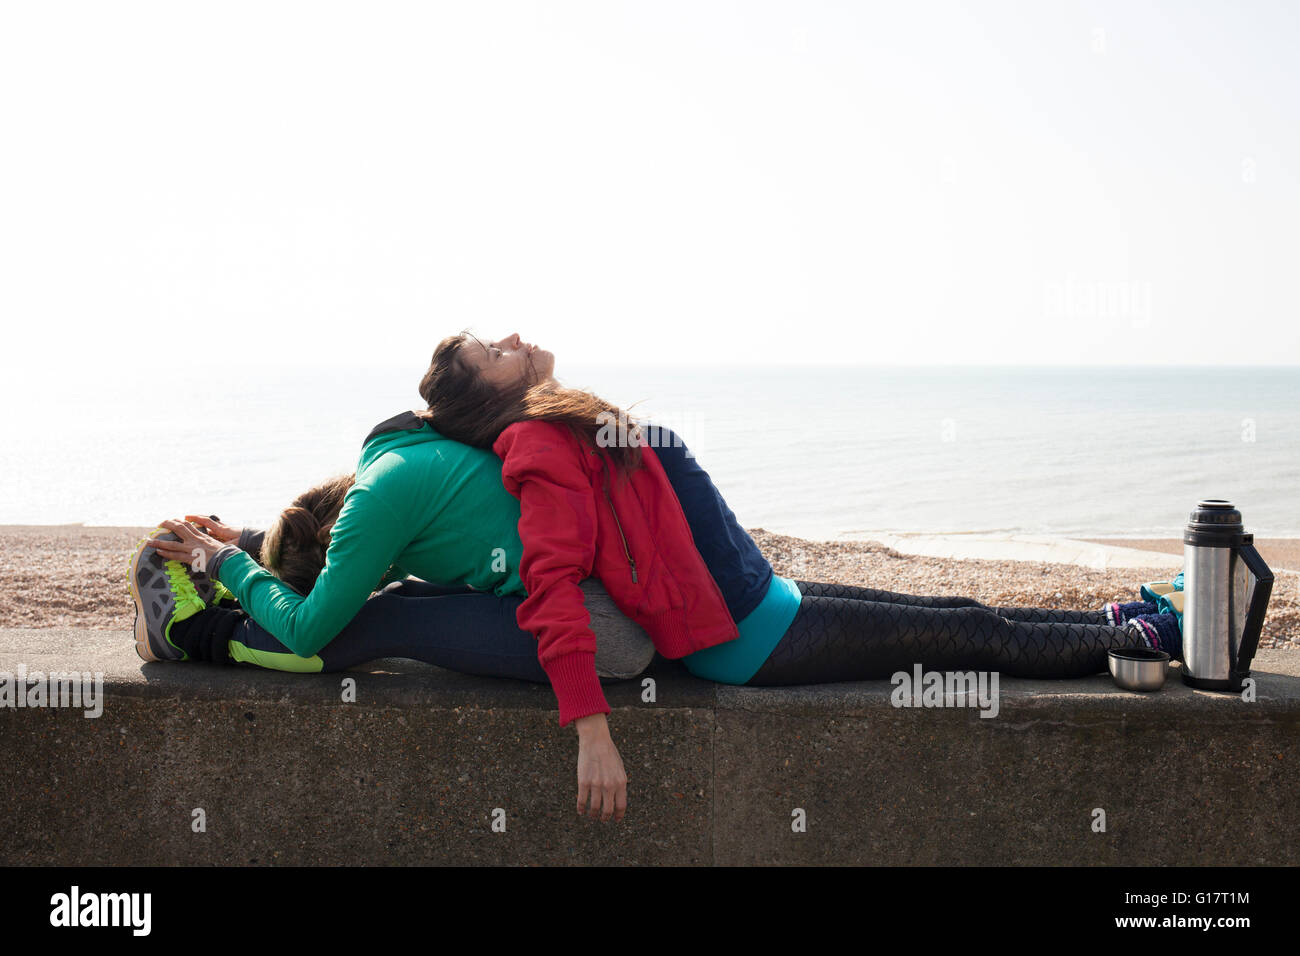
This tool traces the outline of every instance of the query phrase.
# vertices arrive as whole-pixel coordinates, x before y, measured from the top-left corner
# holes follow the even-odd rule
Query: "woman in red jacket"
[[[579,735],[578,810],[621,818],[626,808],[626,774],[605,722],[608,711],[593,665],[595,646],[578,582],[595,575],[624,613],[642,626],[665,658],[680,658],[695,675],[732,684],[781,685],[884,678],[919,663],[927,670],[978,668],[1023,677],[1074,677],[1105,671],[1108,648],[1167,645],[1176,657],[1177,620],[1139,602],[1093,611],[989,607],[963,597],[923,597],[858,587],[792,580],[775,574],[709,480],[677,439],[655,442],[634,428],[617,441],[626,414],[591,393],[563,387],[554,378],[554,355],[513,335],[490,344],[463,333],[441,341],[420,386],[428,422],[446,438],[494,450],[503,460],[504,486],[520,500],[521,578],[529,596],[518,606],[518,624],[538,639],[539,657],[559,700],[561,725],[574,722]]]

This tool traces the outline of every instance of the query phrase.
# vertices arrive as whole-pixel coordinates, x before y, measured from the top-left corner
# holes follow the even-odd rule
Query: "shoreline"
[[[1292,538],[1255,537],[1254,546],[1269,567],[1276,571],[1300,572],[1300,539]],[[1105,544],[1114,544],[1136,549],[1175,554],[1181,559],[1183,552],[1183,543],[1181,537],[1165,539],[1161,538],[1149,539],[1080,539]]]
[[[902,548],[873,540],[809,540],[756,528],[747,530],[779,575],[799,580],[821,580],[918,595],[958,595],[972,597],[989,605],[1092,609],[1106,602],[1139,600],[1138,587],[1143,582],[1170,579],[1183,565],[1180,539],[1069,539],[1032,536],[1003,536],[992,543],[1017,556],[974,557],[965,555],[908,553],[901,549],[922,539],[957,538],[969,548],[973,536],[903,536]],[[129,630],[135,618],[127,583],[129,558],[150,527],[0,525],[0,628],[78,627]],[[1257,549],[1277,575],[1260,646],[1300,650],[1300,573],[1286,569],[1286,560],[1300,568],[1300,539],[1258,539]],[[1108,558],[1099,565],[1082,559],[1099,553]],[[1135,554],[1146,564],[1125,565]]]
[[[1019,533],[959,532],[937,533],[911,532],[873,532],[863,531],[801,539],[831,544],[875,542],[907,555],[964,560],[996,560],[1067,564],[1096,569],[1162,569],[1171,565],[1181,567],[1183,555],[1182,537],[1132,537],[1076,536]],[[1276,537],[1256,537],[1253,543],[1271,570],[1300,573],[1300,538]],[[787,537],[803,537],[784,531],[776,531]]]

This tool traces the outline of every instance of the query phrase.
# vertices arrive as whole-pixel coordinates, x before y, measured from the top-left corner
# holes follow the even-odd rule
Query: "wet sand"
[[[1267,564],[1273,569],[1286,569],[1300,571],[1300,539],[1258,538],[1254,542],[1256,549]],[[1096,543],[1176,554],[1181,558],[1183,551],[1183,543],[1181,538],[1169,539],[1091,539],[1081,539]]]
[[[779,574],[796,579],[831,581],[921,595],[964,595],[991,605],[1066,608],[1099,608],[1105,601],[1136,601],[1142,581],[1169,579],[1182,567],[1181,541],[1089,539],[1170,554],[1167,576],[1157,569],[1098,569],[1033,561],[967,560],[904,555],[876,542],[816,542],[751,528],[750,533]],[[130,556],[149,529],[71,526],[0,526],[0,627],[74,626],[101,629],[130,629],[135,615],[127,584]],[[1300,648],[1300,573],[1279,570],[1261,642],[1262,647]],[[1300,567],[1300,540],[1261,539],[1256,546],[1272,568]]]

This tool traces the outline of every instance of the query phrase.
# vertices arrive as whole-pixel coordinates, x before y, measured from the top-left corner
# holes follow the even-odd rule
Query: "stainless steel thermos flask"
[[[1184,532],[1184,609],[1182,627],[1183,682],[1196,688],[1225,691],[1241,691],[1243,679],[1249,675],[1275,578],[1253,546],[1253,535],[1244,532],[1241,515],[1228,500],[1208,499],[1199,501]]]

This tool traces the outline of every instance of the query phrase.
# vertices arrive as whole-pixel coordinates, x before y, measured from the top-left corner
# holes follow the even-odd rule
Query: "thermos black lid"
[[[1191,514],[1184,535],[1184,543],[1211,546],[1232,546],[1249,542],[1252,536],[1245,535],[1241,514],[1229,501],[1218,499],[1204,499],[1197,502],[1196,508]]]

